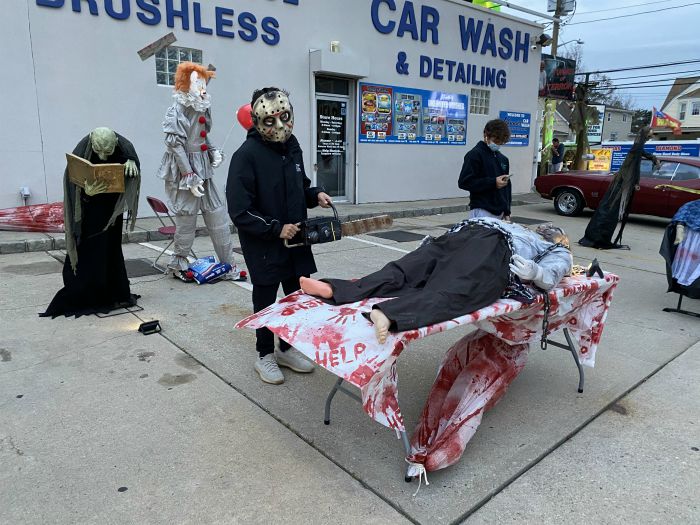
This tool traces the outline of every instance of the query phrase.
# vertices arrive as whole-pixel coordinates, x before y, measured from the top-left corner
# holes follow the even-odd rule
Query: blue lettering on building
[[[260,38],[266,45],[274,46],[280,43],[281,37],[279,20],[271,16],[258,17],[253,13],[245,11],[237,12],[230,7],[211,6],[207,1],[175,0],[98,0],[43,0],[36,0],[36,6],[59,8],[69,5],[74,13],[82,13],[85,7],[92,16],[100,16],[100,5],[107,16],[116,20],[126,20],[135,15],[138,20],[145,25],[156,26],[164,21],[169,28],[180,28],[185,31],[192,30],[197,33],[232,39],[237,37],[246,42],[253,42]],[[434,9],[428,7],[423,15],[426,19],[422,35],[426,39],[434,26],[436,31],[439,15]],[[300,0],[282,0],[283,4],[298,6]],[[405,30],[413,32],[410,18],[407,18]],[[437,32],[430,36],[437,44]],[[387,0],[388,4],[394,4],[393,0]],[[413,26],[418,30],[413,19]]]

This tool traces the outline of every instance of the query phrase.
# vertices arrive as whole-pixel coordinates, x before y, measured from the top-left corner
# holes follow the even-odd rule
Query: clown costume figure
[[[174,253],[168,265],[168,271],[185,282],[193,282],[188,273],[189,263],[187,257],[191,250],[195,237],[197,214],[201,211],[219,262],[230,264],[233,269],[228,279],[245,280],[245,276],[238,269],[234,261],[229,222],[225,201],[213,180],[213,170],[223,163],[223,153],[210,143],[208,136],[212,125],[210,109],[211,100],[207,90],[207,82],[215,73],[194,62],[183,62],[178,65],[175,78],[174,103],[168,108],[163,125],[166,149],[158,174],[159,178],[163,179],[169,208],[173,212],[176,229],[174,237]]]

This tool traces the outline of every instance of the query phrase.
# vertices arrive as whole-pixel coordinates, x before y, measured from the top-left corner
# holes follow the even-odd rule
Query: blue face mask
[[[495,143],[490,143],[489,141],[488,146],[493,152],[498,152],[501,146]]]

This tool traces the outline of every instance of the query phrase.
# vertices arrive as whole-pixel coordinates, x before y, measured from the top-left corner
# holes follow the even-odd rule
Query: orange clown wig
[[[207,81],[215,76],[215,72],[207,70],[204,66],[191,62],[183,62],[178,65],[175,76],[175,90],[183,92],[188,92],[190,89],[191,76],[192,72],[196,72],[199,76]]]

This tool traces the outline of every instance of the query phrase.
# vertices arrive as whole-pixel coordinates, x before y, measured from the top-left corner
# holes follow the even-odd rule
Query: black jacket
[[[305,173],[301,149],[297,140],[293,135],[283,144],[264,141],[255,129],[250,129],[246,140],[231,158],[226,191],[229,215],[237,228],[247,266],[254,285],[270,285],[277,284],[286,279],[316,273],[316,267],[310,247],[286,248],[279,236],[284,224],[301,222],[307,218],[307,209],[318,205],[318,194],[323,189],[310,187],[311,183]]]
[[[484,141],[480,141],[477,145],[465,155],[458,182],[459,188],[470,192],[470,209],[482,208],[495,215],[511,215],[511,193],[512,189],[510,180],[505,188],[497,189],[495,180],[499,175],[509,174],[509,160],[499,152],[493,152]]]

